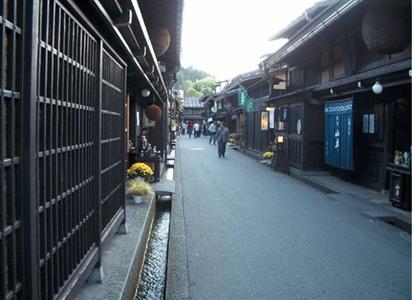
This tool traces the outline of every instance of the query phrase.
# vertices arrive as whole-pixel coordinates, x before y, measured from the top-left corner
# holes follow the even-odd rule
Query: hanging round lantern
[[[146,110],[146,114],[147,118],[153,121],[159,120],[161,117],[162,113],[161,109],[158,105],[152,104],[148,106]]]
[[[166,28],[154,28],[151,35],[152,43],[154,51],[157,57],[159,57],[166,53],[170,45],[171,37],[169,30]]]
[[[406,9],[395,9],[385,5],[376,10],[367,12],[362,23],[362,36],[365,43],[369,49],[373,52],[386,55],[389,54],[398,53],[402,51],[410,44],[411,38],[411,31],[409,17]]]

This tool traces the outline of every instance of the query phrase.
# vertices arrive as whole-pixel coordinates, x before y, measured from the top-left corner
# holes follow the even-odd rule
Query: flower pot
[[[134,205],[135,204],[139,204],[143,203],[143,196],[139,195],[133,195],[132,197]]]

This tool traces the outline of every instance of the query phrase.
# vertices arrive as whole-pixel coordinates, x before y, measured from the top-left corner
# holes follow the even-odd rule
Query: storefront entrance
[[[411,139],[411,94],[409,86],[404,85],[385,89],[381,95],[377,95],[369,93],[361,94],[357,95],[354,104],[355,140],[354,147],[354,160],[355,164],[354,179],[360,183],[377,190],[389,189],[390,180],[388,171],[386,169],[387,163],[395,163],[395,155],[410,153]]]

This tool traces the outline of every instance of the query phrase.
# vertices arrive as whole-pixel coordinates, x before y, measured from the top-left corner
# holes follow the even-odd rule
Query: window
[[[276,79],[280,80],[280,82],[272,85],[272,89],[276,89],[285,90],[286,88],[287,72],[286,70],[282,70],[279,74],[276,75]]]
[[[321,56],[321,79],[320,77],[321,83],[323,83],[328,82],[330,78],[329,77],[329,51],[327,50],[323,52]]]
[[[362,121],[362,132],[365,134],[374,134],[376,129],[375,130],[376,125],[375,120],[375,115],[373,114],[363,114]]]
[[[288,77],[289,75],[288,81],[290,90],[295,90],[303,88],[303,69],[301,68],[293,67],[289,69]]]
[[[298,134],[298,135],[302,134],[302,124],[303,126],[302,119],[302,106],[295,106],[297,107],[293,107],[289,108],[289,120],[288,125],[289,123],[289,133],[292,134]]]
[[[321,68],[320,73],[320,79],[321,83],[325,83],[333,79],[341,77],[345,75],[344,52],[342,44],[337,44],[330,49],[327,47],[324,49],[321,55],[321,60],[320,64]]]
[[[345,70],[344,61],[343,49],[342,45],[336,45],[334,48],[334,53],[333,51],[334,56],[333,63],[333,78],[335,78],[346,75],[345,74]]]

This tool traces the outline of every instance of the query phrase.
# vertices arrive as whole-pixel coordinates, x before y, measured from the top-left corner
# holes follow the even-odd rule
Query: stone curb
[[[184,210],[182,184],[181,176],[179,143],[176,144],[175,153],[176,158],[175,163],[175,172],[176,192],[172,201],[171,220],[169,238],[168,260],[167,265],[165,300],[183,300],[190,299],[189,288],[189,280],[187,267],[186,239],[185,230]]]

